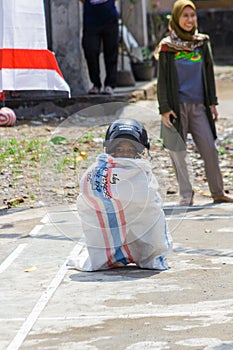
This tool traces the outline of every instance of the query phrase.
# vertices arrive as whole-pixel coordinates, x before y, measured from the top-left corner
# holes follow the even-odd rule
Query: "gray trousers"
[[[183,130],[184,139],[187,140],[187,133],[190,132],[197,148],[204,162],[206,176],[212,197],[224,195],[222,176],[219,165],[218,152],[215,145],[215,141],[206,116],[205,107],[203,104],[190,104],[182,103],[180,106],[180,113]],[[186,151],[177,152],[169,151],[172,162],[176,175],[179,186],[180,197],[184,199],[190,199],[192,195],[192,186],[190,182],[187,164],[186,161]]]

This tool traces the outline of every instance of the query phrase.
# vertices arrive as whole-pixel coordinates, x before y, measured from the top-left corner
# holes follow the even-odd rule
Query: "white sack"
[[[158,183],[152,171],[149,161],[142,159],[114,158],[106,154],[102,154],[97,159],[95,163],[87,170],[81,180],[80,186],[81,192],[77,201],[78,212],[81,218],[83,231],[85,238],[85,243],[77,256],[71,257],[68,261],[68,265],[84,271],[102,270],[134,263],[142,268],[163,270],[168,269],[166,259],[172,251],[172,238],[167,231],[164,213],[161,207],[161,200],[158,190]]]

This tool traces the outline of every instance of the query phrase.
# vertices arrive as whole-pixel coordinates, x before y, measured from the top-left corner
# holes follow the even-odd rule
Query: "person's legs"
[[[219,165],[218,152],[215,145],[215,141],[209,125],[205,110],[205,106],[201,104],[196,105],[190,105],[190,112],[189,125],[191,134],[199,152],[204,162],[206,176],[212,197],[216,197],[224,195],[223,187],[223,183],[222,176]]]
[[[181,204],[185,205],[192,204],[193,193],[192,186],[190,182],[188,170],[186,160],[187,153],[188,152],[184,151],[177,152],[169,150],[170,157],[174,168],[178,184],[179,185],[180,203]],[[188,116],[187,105],[185,104],[180,104],[180,115],[183,131],[183,137],[186,141],[187,136],[188,126]]]
[[[190,183],[188,170],[186,160],[186,151],[175,152],[173,151],[169,151],[170,156],[176,176],[179,187],[180,203],[181,204],[187,205],[192,203],[193,192],[191,183]]]
[[[99,58],[100,54],[101,38],[98,28],[86,28],[88,29],[84,29],[83,33],[82,44],[84,50],[84,54],[87,62],[88,70],[90,79],[94,86],[100,89],[101,88],[100,69]]]
[[[118,49],[118,39],[119,41],[118,32],[118,19],[114,19],[114,20],[107,23],[103,28],[103,45],[104,59],[106,72],[106,76],[104,84],[106,86],[104,87],[109,86],[113,88],[116,86],[117,69]]]

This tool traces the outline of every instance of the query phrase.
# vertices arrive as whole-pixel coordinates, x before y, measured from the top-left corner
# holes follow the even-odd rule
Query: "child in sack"
[[[67,265],[83,271],[94,271],[120,267],[133,263],[142,268],[161,270],[168,270],[167,258],[172,252],[172,239],[167,229],[165,216],[162,207],[161,198],[158,192],[158,185],[147,156],[150,146],[146,130],[139,122],[133,119],[118,119],[109,126],[105,136],[104,146],[105,152],[97,157],[96,162],[90,166],[81,179],[80,186],[81,192],[77,201],[78,212],[81,219],[85,242],[77,256],[70,257]]]

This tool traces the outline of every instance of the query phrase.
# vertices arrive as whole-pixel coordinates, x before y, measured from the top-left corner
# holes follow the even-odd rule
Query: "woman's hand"
[[[176,119],[177,117],[175,113],[173,113],[175,112],[171,110],[168,112],[164,113],[161,115],[162,119],[162,123],[166,126],[170,128],[173,124],[171,120],[170,116],[174,117]]]
[[[216,106],[217,105],[211,105],[210,107],[213,118],[213,119],[216,123],[218,120],[218,112]]]

